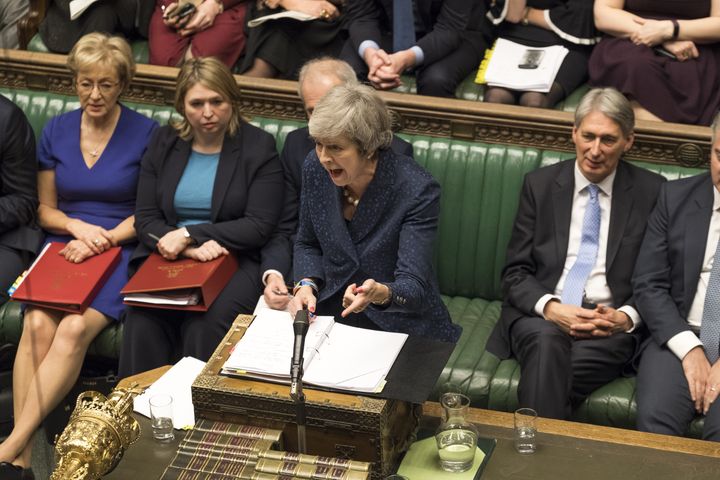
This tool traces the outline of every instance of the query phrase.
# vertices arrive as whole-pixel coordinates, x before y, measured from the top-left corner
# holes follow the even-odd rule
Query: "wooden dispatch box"
[[[306,447],[309,454],[343,458],[374,463],[370,478],[374,480],[383,478],[394,471],[401,453],[407,450],[411,442],[421,414],[421,406],[407,402],[303,388],[306,398]],[[297,452],[296,406],[289,394],[289,386],[248,379],[234,378],[219,374],[233,347],[243,335],[254,318],[249,315],[238,315],[229,331],[192,386],[192,398],[196,417],[279,429],[283,431],[284,450]],[[288,371],[292,361],[288,357]]]

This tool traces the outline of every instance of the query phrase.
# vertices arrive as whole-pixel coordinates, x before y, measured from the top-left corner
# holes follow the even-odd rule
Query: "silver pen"
[[[160,238],[157,236],[151,233],[148,233],[148,236],[152,239],[156,241],[160,241]]]

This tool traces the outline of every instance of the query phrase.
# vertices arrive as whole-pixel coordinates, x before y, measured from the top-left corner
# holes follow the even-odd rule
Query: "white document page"
[[[320,348],[317,357],[304,376],[305,383],[332,388],[366,392],[377,392],[383,384],[384,380],[395,361],[407,338],[408,334],[371,330],[348,326],[340,323],[335,323],[329,338]]]
[[[240,373],[249,372],[267,375],[289,377],[294,342],[293,319],[289,313],[270,309],[261,309],[241,339],[234,348],[228,360],[223,367],[223,371]],[[304,371],[309,368],[319,344],[323,341],[334,322],[333,318],[328,316],[319,316],[311,322],[306,335],[303,357]]]
[[[205,366],[205,362],[199,360],[192,357],[184,357],[140,395],[134,398],[134,411],[150,418],[149,400],[153,396],[159,394],[170,394],[173,399],[173,425],[175,429],[190,429],[195,425],[194,408],[192,403],[191,388],[193,382]]]
[[[296,11],[287,10],[281,12],[264,16],[248,21],[247,25],[251,28],[259,26],[267,21],[285,18],[300,21],[308,21],[313,20],[319,18],[315,16]]]
[[[527,91],[549,92],[551,86],[563,61],[569,50],[561,45],[541,48],[529,47],[501,38],[496,41],[485,75],[485,80],[488,85]],[[522,61],[524,53],[528,50],[540,50],[544,52],[542,59],[536,69],[524,69],[517,67]]]
[[[93,4],[99,0],[73,0],[69,3],[70,13],[70,19],[74,20],[84,13],[85,10]]]

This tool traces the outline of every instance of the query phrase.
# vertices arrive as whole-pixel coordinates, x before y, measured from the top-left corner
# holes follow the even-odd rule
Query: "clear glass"
[[[470,404],[470,399],[461,393],[448,392],[441,395],[441,404],[444,410],[444,418],[435,435],[439,453],[441,469],[451,472],[462,472],[471,468],[474,460],[476,450],[478,434],[476,427],[465,418]]]
[[[174,440],[173,421],[173,414],[172,409],[173,399],[171,395],[165,394],[159,394],[151,397],[149,401],[150,406],[151,422],[153,436],[156,441],[167,442]]]
[[[520,408],[514,412],[514,431],[515,447],[518,453],[525,454],[531,454],[535,452],[537,447],[536,437],[537,429],[536,425],[537,417],[537,412],[530,408]]]

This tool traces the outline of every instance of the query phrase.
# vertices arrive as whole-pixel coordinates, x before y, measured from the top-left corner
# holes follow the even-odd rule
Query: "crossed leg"
[[[10,462],[25,468],[30,466],[33,435],[43,420],[49,413],[71,389],[79,375],[83,360],[89,344],[109,323],[108,317],[90,307],[81,315],[36,308],[28,308],[24,318],[24,324],[13,371],[13,387],[15,424],[12,432],[0,446],[0,461]]]

